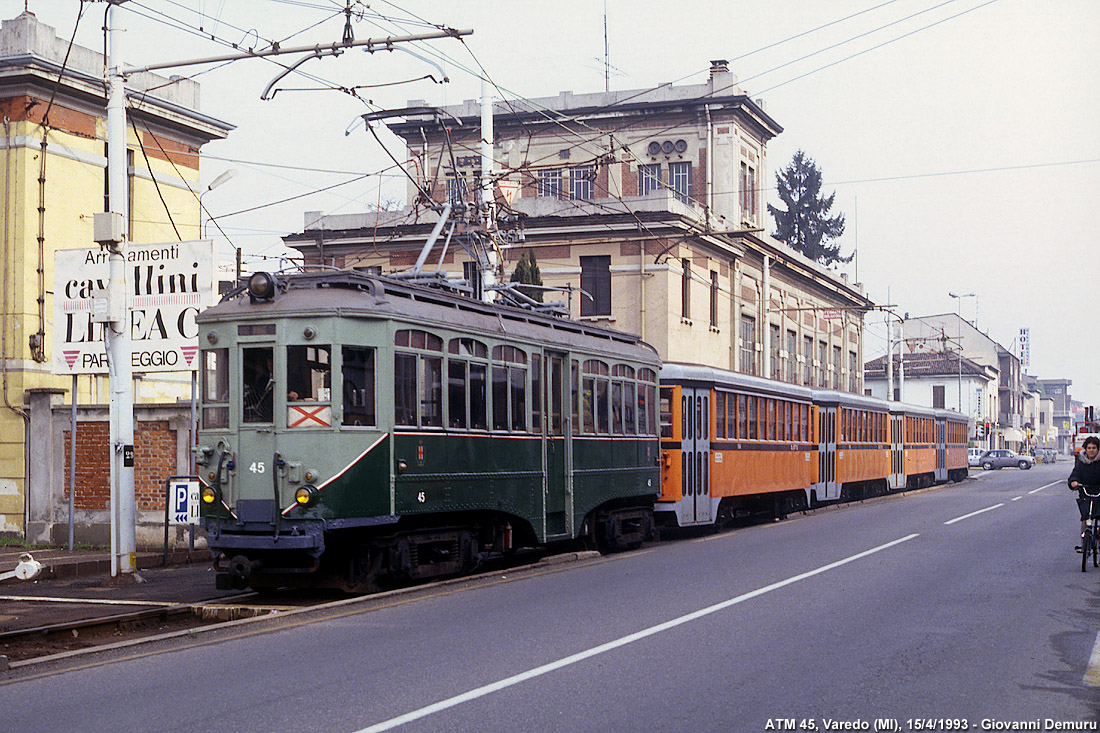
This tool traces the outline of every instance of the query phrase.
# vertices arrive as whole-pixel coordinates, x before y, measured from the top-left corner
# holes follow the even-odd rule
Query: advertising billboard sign
[[[136,373],[197,370],[198,336],[195,315],[217,301],[214,248],[212,240],[197,241],[150,244],[131,244],[127,247],[125,269],[129,323],[132,342],[132,370]],[[53,372],[57,374],[108,374],[108,362],[104,339],[103,296],[110,290],[109,253],[103,249],[56,250],[54,268]]]

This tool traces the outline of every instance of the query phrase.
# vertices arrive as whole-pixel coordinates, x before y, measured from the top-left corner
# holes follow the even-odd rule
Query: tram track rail
[[[241,619],[266,615],[296,608],[306,608],[328,602],[329,598],[311,598],[298,596],[292,598],[264,597],[250,592],[229,596],[222,596],[187,602],[169,602],[139,599],[118,601],[78,598],[37,598],[15,597],[19,600],[37,605],[83,607],[79,618],[8,630],[0,632],[0,670],[10,664],[67,652],[91,651],[100,646],[141,639],[173,632],[212,627]],[[102,615],[86,610],[90,607],[137,606],[136,610]]]

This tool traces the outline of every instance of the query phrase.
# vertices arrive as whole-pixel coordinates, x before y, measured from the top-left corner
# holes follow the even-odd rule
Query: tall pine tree
[[[532,250],[528,250],[521,257],[511,277],[511,282],[523,284],[542,286],[543,284],[540,271],[534,254]],[[536,289],[528,289],[520,287],[520,291],[539,302],[543,301],[543,291]]]
[[[785,212],[769,204],[768,209],[776,224],[775,238],[786,243],[789,247],[811,259],[826,265],[836,262],[846,263],[852,260],[854,253],[842,258],[839,246],[828,242],[841,236],[845,228],[844,215],[828,216],[835,197],[835,192],[826,198],[821,196],[822,175],[814,160],[798,149],[794,155],[790,164],[782,171],[776,174],[778,194],[786,208]]]

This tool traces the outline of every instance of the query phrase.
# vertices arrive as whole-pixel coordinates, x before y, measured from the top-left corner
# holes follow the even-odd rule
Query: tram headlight
[[[218,501],[220,492],[213,487],[207,486],[201,490],[201,499],[202,503],[208,506],[214,505]]]
[[[253,300],[270,300],[275,297],[277,286],[277,282],[275,278],[271,273],[263,272],[256,272],[248,279],[248,293]]]
[[[318,494],[316,487],[310,485],[306,485],[299,488],[295,493],[295,500],[298,505],[304,507],[311,505],[315,502]]]

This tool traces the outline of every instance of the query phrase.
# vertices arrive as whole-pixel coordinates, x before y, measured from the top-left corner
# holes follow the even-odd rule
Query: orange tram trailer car
[[[669,527],[716,525],[757,514],[778,517],[827,503],[851,500],[948,481],[959,481],[967,477],[967,418],[954,411],[925,408],[830,390],[817,390],[703,366],[671,363],[663,365],[660,379],[661,495],[654,508],[658,526]]]

